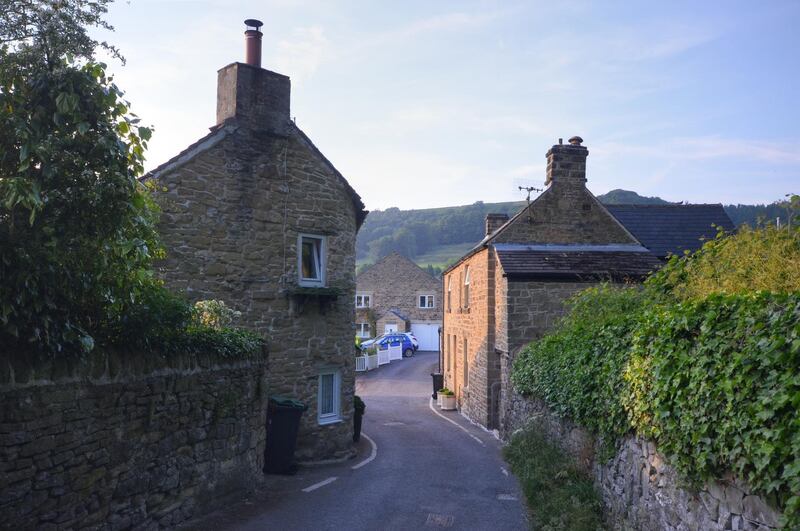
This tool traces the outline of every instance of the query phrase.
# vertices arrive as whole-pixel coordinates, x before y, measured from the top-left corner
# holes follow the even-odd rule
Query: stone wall
[[[355,240],[359,215],[350,188],[298,128],[290,125],[286,137],[257,131],[233,123],[224,125],[207,141],[155,173],[163,213],[159,229],[168,254],[159,269],[169,287],[194,299],[220,299],[243,314],[236,324],[250,328],[265,337],[271,358],[270,391],[299,399],[310,407],[302,417],[296,455],[300,460],[322,460],[353,455],[352,434],[353,399],[355,382],[354,349]],[[326,237],[325,266],[327,295],[302,294],[298,282],[298,237],[301,233]],[[340,421],[320,426],[318,419],[319,372],[335,369],[341,374]]]
[[[506,394],[511,388],[510,376],[514,361],[520,350],[532,341],[539,339],[549,331],[565,313],[564,303],[569,297],[582,290],[597,284],[597,282],[512,281],[505,279],[507,335],[505,347],[499,356],[500,368],[501,388],[499,408],[500,414],[499,424],[501,430],[507,430],[503,426],[509,406],[506,402]]]
[[[264,456],[267,384],[266,356],[250,360],[226,360],[105,355],[97,353],[80,363],[48,362],[33,364],[23,360],[5,358],[0,366],[0,395],[3,407],[0,413],[0,529],[169,528],[218,505],[227,496],[244,492],[261,482]]]
[[[527,427],[539,430],[590,471],[602,499],[612,528],[629,530],[689,530],[720,531],[731,530],[764,531],[777,528],[780,515],[762,498],[753,494],[745,484],[731,477],[721,481],[708,482],[699,489],[688,488],[652,442],[631,435],[620,444],[616,453],[609,461],[603,461],[597,458],[600,443],[578,425],[556,416],[539,400],[523,397],[511,390],[506,411],[506,421],[501,434],[507,441],[516,430]]]
[[[445,312],[443,332],[445,348],[444,378],[445,386],[454,391],[461,411],[470,418],[484,425],[493,427],[494,421],[490,416],[494,409],[491,402],[493,379],[497,375],[492,370],[495,358],[494,311],[495,257],[487,248],[466,259],[446,275],[445,284],[453,278],[450,311]],[[469,303],[465,300],[464,279],[468,267],[470,272]]]

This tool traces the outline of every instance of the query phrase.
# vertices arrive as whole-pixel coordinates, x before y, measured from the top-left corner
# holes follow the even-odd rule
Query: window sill
[[[343,422],[342,418],[338,417],[337,418],[323,419],[318,420],[318,425],[322,426],[335,424]]]
[[[293,296],[309,296],[323,298],[335,298],[342,294],[338,288],[330,287],[316,286],[305,286],[301,285],[297,287],[289,289],[288,293]]]

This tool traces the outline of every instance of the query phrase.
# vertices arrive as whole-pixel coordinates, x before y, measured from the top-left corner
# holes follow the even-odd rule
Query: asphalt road
[[[529,528],[518,484],[501,458],[501,444],[492,434],[472,425],[458,413],[434,411],[430,408],[431,374],[437,364],[437,353],[418,352],[413,358],[397,361],[357,377],[357,391],[367,405],[359,457],[341,464],[303,469],[293,477],[270,476],[268,491],[193,524],[194,529],[277,530],[412,530],[416,529],[523,530]]]

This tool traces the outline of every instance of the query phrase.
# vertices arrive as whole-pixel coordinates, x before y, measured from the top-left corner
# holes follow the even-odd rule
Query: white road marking
[[[498,500],[511,501],[517,501],[518,499],[517,497],[511,494],[498,494],[497,497]]]
[[[337,477],[331,477],[312,485],[306,488],[302,489],[302,491],[307,493],[315,490],[331,483],[337,480]]]
[[[352,470],[356,470],[369,463],[375,459],[377,455],[377,446],[375,442],[368,436],[362,432],[361,436],[367,439],[367,441],[371,444],[372,448],[370,456],[361,462],[351,467]]]
[[[434,413],[457,427],[463,431],[473,439],[483,446],[486,444],[479,438],[470,433],[468,430],[456,422],[435,410],[433,403],[433,397],[429,401],[429,407]]]
[[[501,470],[504,475],[507,476],[509,475],[508,471],[503,467],[501,467]]]

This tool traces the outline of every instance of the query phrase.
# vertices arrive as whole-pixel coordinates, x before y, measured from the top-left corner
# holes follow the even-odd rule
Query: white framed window
[[[326,242],[326,237],[317,235],[305,234],[300,234],[298,238],[298,264],[299,284],[303,286],[320,287],[325,286]]]
[[[468,265],[465,270],[464,285],[464,291],[463,293],[464,297],[463,306],[468,309],[470,300],[470,292],[469,294],[470,286],[470,269]]]
[[[365,338],[370,338],[370,327],[369,323],[356,323],[356,332],[358,337]]]
[[[368,294],[356,294],[355,302],[356,308],[369,308],[371,305],[371,296]]]
[[[339,370],[334,369],[330,369],[321,372],[319,375],[318,390],[318,423],[321,425],[334,423],[341,420],[341,374]]]
[[[434,295],[420,295],[418,301],[418,308],[429,309],[434,308],[435,299],[434,301]]]

